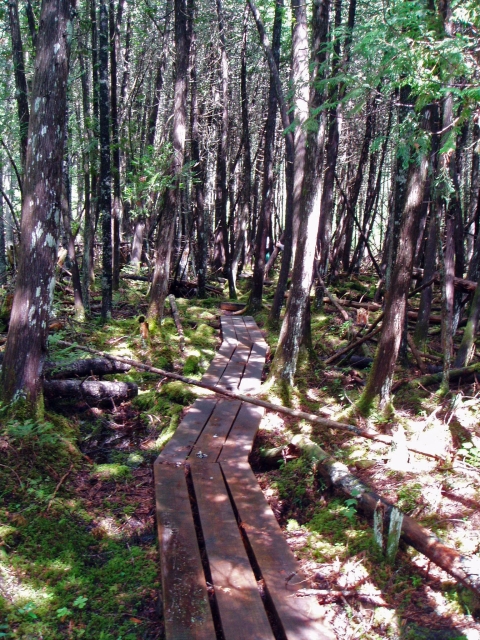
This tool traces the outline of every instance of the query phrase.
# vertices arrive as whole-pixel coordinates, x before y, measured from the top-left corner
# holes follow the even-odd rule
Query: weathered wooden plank
[[[157,463],[168,462],[174,463],[185,461],[203,429],[207,423],[215,408],[218,401],[217,397],[197,399],[188,411],[178,427],[172,439],[166,445],[160,454],[157,459]]]
[[[204,428],[193,449],[190,455],[191,459],[195,460],[195,457],[206,456],[205,460],[212,463],[216,461],[222,449],[224,443],[234,422],[240,408],[242,402],[223,399],[218,401],[216,407]]]
[[[217,386],[223,387],[228,390],[237,390],[243,375],[245,367],[245,363],[238,363],[230,362],[227,366],[222,376],[218,382]]]
[[[243,319],[247,330],[252,341],[252,342],[261,343],[267,344],[260,330],[253,317],[249,316],[245,316]]]
[[[248,361],[251,353],[251,349],[252,345],[238,345],[231,357],[230,360],[232,363],[241,364],[245,365]]]
[[[240,383],[238,388],[241,393],[248,393],[256,391],[261,387],[261,378],[265,362],[267,351],[266,345],[254,343]]]
[[[218,464],[209,465],[198,461],[191,464],[192,477],[211,574],[225,640],[265,640],[274,638],[240,534],[220,468]]]
[[[199,551],[186,482],[184,464],[180,467],[164,464],[156,464],[154,468],[158,532],[160,547],[165,632],[167,640],[212,640],[216,638],[209,602],[205,578]]]
[[[230,361],[231,356],[236,348],[232,346],[226,345],[228,351],[227,355],[222,355],[218,353],[212,361],[202,377],[202,382],[213,385],[216,385],[223,374]]]
[[[223,316],[219,319],[221,320],[222,340],[224,342],[229,342],[236,343],[237,341],[235,329],[233,322],[231,317]]]
[[[265,411],[263,408],[245,403],[243,403],[223,447],[219,457],[219,462],[227,461],[246,461],[252,449],[254,439]]]
[[[324,625],[320,608],[315,597],[295,597],[296,590],[305,587],[304,577],[300,570],[299,565],[285,540],[273,513],[266,501],[248,462],[229,462],[222,459],[221,466],[241,521],[241,525],[247,537],[261,571],[265,584],[288,640],[332,640],[336,637]]]
[[[252,342],[253,342],[250,336],[249,332],[246,327],[243,318],[236,317],[232,319],[235,330],[237,339],[240,344],[248,346],[251,346]]]

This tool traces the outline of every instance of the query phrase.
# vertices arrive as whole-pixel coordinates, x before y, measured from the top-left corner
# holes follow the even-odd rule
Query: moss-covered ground
[[[358,510],[355,499],[331,491],[311,457],[289,457],[268,466],[261,452],[288,444],[297,433],[308,437],[349,467],[353,473],[455,547],[471,556],[480,550],[480,459],[479,400],[476,380],[459,386],[440,401],[433,388],[410,388],[397,392],[390,415],[375,413],[367,420],[354,412],[369,370],[356,368],[348,359],[326,367],[323,360],[345,346],[360,329],[355,309],[345,306],[351,318],[347,322],[329,307],[318,310],[312,305],[312,352],[302,352],[294,388],[266,387],[262,395],[271,402],[292,406],[335,419],[343,416],[384,433],[396,434],[397,448],[394,453],[383,445],[332,430],[326,430],[274,413],[267,413],[261,425],[252,460],[259,482],[308,578],[304,588],[313,589],[338,640],[401,638],[412,640],[478,640],[480,606],[476,597],[413,550],[401,546],[394,565],[388,564],[374,545],[371,525]],[[131,402],[99,409],[79,402],[48,405],[45,423],[14,421],[1,416],[0,440],[0,638],[38,640],[81,638],[111,640],[163,639],[159,570],[151,463],[174,432],[184,412],[198,394],[195,388],[135,369],[113,378],[138,383],[139,395]],[[176,299],[185,332],[185,349],[182,353],[176,327],[168,311],[161,326],[152,326],[147,340],[140,335],[138,318],[145,313],[146,285],[130,281],[116,296],[113,319],[105,325],[96,319],[84,326],[71,320],[71,307],[63,295],[56,300],[57,315],[64,320],[64,329],[51,337],[49,359],[62,361],[86,356],[77,350],[58,346],[58,338],[142,361],[165,370],[200,378],[219,345],[219,299]],[[362,275],[362,279],[340,281],[334,291],[342,301],[372,299],[375,283]],[[265,307],[255,317],[274,353],[279,334],[267,329],[268,306],[274,291],[272,286],[265,289]],[[407,438],[443,457],[443,462],[405,453],[402,442]],[[432,334],[423,356],[434,364],[440,349],[438,336]],[[418,377],[415,361],[399,366],[398,376]],[[370,341],[358,353],[373,358],[376,342]],[[247,301],[248,280],[240,280],[240,300]]]

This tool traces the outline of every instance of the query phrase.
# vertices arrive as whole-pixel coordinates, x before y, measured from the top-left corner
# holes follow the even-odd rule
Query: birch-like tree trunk
[[[43,407],[41,375],[47,346],[48,326],[55,284],[55,268],[61,211],[62,171],[70,44],[73,28],[72,24],[73,0],[44,0],[42,4],[32,91],[32,107],[29,124],[21,226],[21,243],[18,273],[0,384],[2,400],[7,403],[20,401],[31,415],[41,416]]]

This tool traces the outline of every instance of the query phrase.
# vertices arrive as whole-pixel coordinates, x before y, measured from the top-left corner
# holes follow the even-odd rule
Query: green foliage
[[[456,452],[460,455],[464,456],[464,459],[470,464],[477,467],[480,467],[480,448],[476,447],[470,442],[464,442],[461,448]]]
[[[403,487],[397,492],[398,500],[398,508],[408,514],[412,512],[418,505],[422,495],[423,489],[423,485],[417,482],[408,484]]]

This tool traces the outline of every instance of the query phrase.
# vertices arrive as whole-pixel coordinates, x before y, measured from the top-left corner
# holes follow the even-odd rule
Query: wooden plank
[[[190,459],[195,460],[196,456],[201,453],[206,456],[205,462],[215,462],[222,449],[224,443],[228,435],[237,415],[241,405],[241,401],[234,401],[226,399],[221,399],[218,402],[211,416],[196,443],[190,455]]]
[[[240,344],[248,346],[251,346],[252,342],[253,342],[250,336],[249,332],[246,327],[243,318],[237,317],[233,319],[233,323],[235,330],[237,339]]]
[[[219,464],[208,465],[198,461],[190,466],[206,549],[225,640],[265,640],[274,638],[245,549],[230,502]]]
[[[184,465],[179,467],[158,463],[155,467],[155,483],[158,532],[160,547],[165,633],[167,640],[211,640],[216,638],[201,559],[191,510],[186,482]]]
[[[243,403],[233,425],[231,430],[219,456],[219,462],[227,461],[246,461],[251,452],[254,440],[265,411],[262,407]]]
[[[236,363],[230,362],[227,366],[222,376],[216,385],[223,387],[228,390],[237,390],[243,375],[245,367],[245,364],[240,363]]]
[[[251,353],[251,344],[249,345],[238,345],[231,357],[230,360],[233,363],[241,364],[245,365],[248,361]]]
[[[221,321],[222,338],[222,342],[226,342],[237,343],[235,328],[232,321],[231,317],[222,316],[220,319]]]
[[[264,338],[253,317],[249,316],[245,316],[243,319],[247,330],[251,338],[252,342],[261,343],[267,344]]]
[[[256,391],[261,387],[261,378],[266,359],[267,349],[263,345],[255,343],[252,348],[249,359],[246,365],[239,387],[239,391],[242,393],[248,393]]]
[[[221,465],[227,483],[241,520],[241,524],[251,546],[269,594],[288,640],[332,640],[336,637],[323,624],[321,610],[315,597],[295,598],[295,591],[306,586],[305,580],[298,563],[285,540],[273,513],[266,501],[248,462],[229,462],[222,459]]]
[[[209,384],[216,385],[222,376],[224,372],[230,361],[230,358],[234,351],[235,347],[227,345],[226,346],[228,350],[228,357],[225,355],[221,355],[217,354],[210,364],[208,368],[202,377],[202,381]]]
[[[218,401],[217,397],[197,399],[188,411],[178,427],[173,437],[166,445],[160,454],[157,459],[157,463],[168,462],[174,463],[185,461],[203,429],[207,423],[215,408]]]

